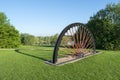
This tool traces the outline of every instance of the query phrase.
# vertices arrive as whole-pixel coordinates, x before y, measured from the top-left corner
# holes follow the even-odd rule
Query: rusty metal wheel
[[[80,23],[74,23],[69,25],[61,32],[61,33],[58,38],[54,49],[53,56],[53,63],[55,64],[58,60],[59,58],[67,56],[71,56],[76,58],[83,57],[87,55],[95,53],[95,42],[92,34],[87,28],[84,24]]]

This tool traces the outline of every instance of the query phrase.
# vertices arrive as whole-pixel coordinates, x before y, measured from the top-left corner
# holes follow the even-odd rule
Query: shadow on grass
[[[49,60],[44,58],[33,55],[22,52],[18,49],[15,50],[15,51],[20,54],[24,54],[23,55],[35,58],[45,61],[49,61]]]

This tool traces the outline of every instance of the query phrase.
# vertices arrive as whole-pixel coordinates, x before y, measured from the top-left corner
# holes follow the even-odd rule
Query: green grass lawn
[[[79,61],[61,66],[52,66],[45,63],[44,60],[50,60],[52,57],[53,48],[51,47],[25,47],[19,50],[21,52],[17,52],[14,50],[0,50],[0,80],[120,80],[120,51],[102,51],[102,53],[97,55],[92,56]]]

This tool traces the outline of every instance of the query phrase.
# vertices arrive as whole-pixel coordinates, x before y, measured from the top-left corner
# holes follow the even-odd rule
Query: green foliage
[[[0,12],[0,26],[5,24],[8,23],[9,23],[9,21],[6,16],[3,12]]]
[[[22,34],[21,35],[21,43],[24,45],[43,45],[48,46],[55,45],[56,42],[58,37],[58,34],[56,34],[52,36],[41,36],[37,37],[26,33]]]
[[[36,37],[39,39],[37,44],[40,45],[52,46],[55,45],[56,42],[58,37],[58,34],[55,34],[51,36],[42,36]]]
[[[51,39],[50,43],[53,45],[55,45],[56,42],[59,35],[57,34],[56,34],[50,37],[50,41]]]
[[[6,15],[4,13],[0,13],[0,48],[12,48],[19,47],[20,43],[20,37],[19,33],[15,28],[15,27],[11,25],[7,19]]]
[[[120,4],[108,4],[105,9],[103,9],[97,12],[97,14],[92,17],[91,18],[87,24],[88,28],[90,29],[94,36],[96,43],[96,47],[100,49],[110,49],[114,50],[116,49],[120,49],[120,34],[119,36],[120,32],[120,18],[119,20],[120,16]]]
[[[23,34],[21,34],[21,43],[24,45],[34,45],[35,43],[35,39],[36,41],[35,36],[25,33]]]

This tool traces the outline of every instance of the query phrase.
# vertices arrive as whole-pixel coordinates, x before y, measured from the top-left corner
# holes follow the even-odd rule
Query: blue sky
[[[120,2],[120,0],[0,0],[0,12],[4,12],[10,20],[11,24],[13,24],[16,28],[16,29],[20,31],[20,33],[28,33],[33,35],[40,36],[52,35],[56,33],[60,33],[67,25],[76,22],[87,23],[90,17],[91,16],[101,9],[105,8],[106,4],[111,3],[116,3]]]

